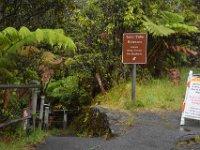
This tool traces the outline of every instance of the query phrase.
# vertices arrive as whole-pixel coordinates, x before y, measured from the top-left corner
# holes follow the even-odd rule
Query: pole
[[[40,116],[39,114],[40,122],[40,126],[42,130],[43,118],[43,112],[44,106],[45,96],[43,94],[41,97],[40,110]]]
[[[32,113],[31,111],[33,118],[33,130],[35,131],[36,120],[36,116],[37,102],[37,93],[36,89],[33,89],[32,92]]]
[[[67,113],[65,109],[64,111],[63,124],[63,130],[66,129],[67,123]]]
[[[45,107],[45,111],[44,118],[45,129],[48,130],[48,126],[49,122],[48,123],[49,117],[49,107]]]
[[[134,100],[136,95],[136,64],[133,64],[132,67],[132,100]]]

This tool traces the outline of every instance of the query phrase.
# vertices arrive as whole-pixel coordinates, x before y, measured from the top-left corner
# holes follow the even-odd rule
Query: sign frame
[[[122,53],[122,63],[125,64],[147,64],[147,48],[148,34],[144,32],[145,33],[123,33],[123,38]],[[145,37],[143,41],[145,42],[143,44],[142,42],[142,46],[145,45],[141,50],[143,51],[140,53],[144,54],[141,56],[144,57],[144,61],[140,62],[142,61],[138,62],[137,61],[133,62],[128,62],[124,60],[125,54],[125,53],[127,50],[126,48],[128,43],[125,43],[125,36],[129,36],[127,35],[134,36],[138,36],[145,35]],[[133,44],[135,43],[131,44],[129,44],[133,47],[135,46],[135,47],[139,45],[139,44],[140,43]],[[132,57],[138,58],[137,57],[137,56],[133,55]],[[138,41],[140,40],[136,40],[134,41]],[[135,51],[133,49],[131,50]],[[139,49],[134,49],[137,50]],[[141,43],[140,45],[141,47]],[[130,57],[132,56],[128,56]],[[127,58],[127,55],[126,56]]]
[[[185,125],[185,119],[187,119],[200,120],[199,113],[200,115],[200,107],[197,108],[197,105],[200,106],[200,99],[199,101],[200,93],[200,74],[193,74],[193,71],[190,71],[189,74],[187,82],[186,94],[185,95],[184,101],[182,107],[182,112],[180,124],[181,126]],[[194,83],[194,87],[193,85]]]

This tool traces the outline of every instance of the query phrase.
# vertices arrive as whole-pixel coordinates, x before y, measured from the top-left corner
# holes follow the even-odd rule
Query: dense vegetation
[[[77,109],[85,105],[91,104],[93,99],[101,90],[96,78],[97,74],[102,81],[104,90],[107,90],[125,80],[129,79],[131,75],[131,66],[122,64],[121,62],[122,36],[125,32],[148,32],[148,64],[138,66],[138,81],[144,82],[155,77],[158,77],[166,74],[170,68],[177,68],[188,65],[199,66],[199,51],[200,39],[199,35],[200,21],[200,4],[198,0],[127,0],[72,0],[68,1],[62,0],[36,0],[32,1],[26,0],[2,0],[0,3],[0,43],[0,84],[27,84],[33,80],[37,80],[43,87],[42,92],[46,94],[48,101],[60,108]],[[12,117],[14,118],[21,115],[21,111],[27,103],[28,96],[21,90],[2,90],[0,93],[0,122],[5,121],[5,118]]]

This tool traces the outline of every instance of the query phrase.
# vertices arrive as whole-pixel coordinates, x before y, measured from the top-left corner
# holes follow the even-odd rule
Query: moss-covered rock
[[[92,137],[103,136],[106,138],[109,138],[111,135],[111,130],[109,126],[109,121],[107,116],[103,109],[104,108],[98,107],[100,106],[96,106],[87,109],[83,111],[81,115],[77,118],[75,120],[72,124],[71,127],[72,127],[71,129],[76,131],[79,135],[88,136]]]

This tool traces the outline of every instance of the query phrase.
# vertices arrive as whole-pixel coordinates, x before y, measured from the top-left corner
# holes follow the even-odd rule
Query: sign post
[[[136,64],[146,64],[147,62],[147,51],[146,53],[147,45],[147,34],[145,33],[124,33],[123,36],[123,41],[122,58],[122,63],[127,64],[131,64],[133,65],[132,72],[132,97],[133,101],[135,99],[136,85]]]
[[[133,64],[132,67],[132,99],[134,100],[135,99],[136,87],[136,64]]]

